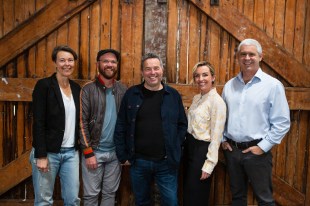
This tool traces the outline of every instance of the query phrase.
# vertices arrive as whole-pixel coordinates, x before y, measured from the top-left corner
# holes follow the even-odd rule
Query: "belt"
[[[246,149],[253,146],[255,146],[263,139],[257,139],[252,141],[244,142],[236,142],[232,140],[227,138],[227,142],[239,149]]]

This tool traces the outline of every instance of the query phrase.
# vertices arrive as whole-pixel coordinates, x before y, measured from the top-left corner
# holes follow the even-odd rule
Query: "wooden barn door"
[[[208,60],[216,67],[216,83],[219,94],[225,83],[239,72],[239,66],[235,59],[235,49],[243,38],[254,38],[260,41],[263,47],[264,57],[261,67],[264,71],[277,78],[284,84],[291,112],[292,128],[280,145],[273,148],[273,171],[274,193],[277,205],[310,205],[310,133],[310,89],[310,0],[220,0],[218,6],[212,6],[209,0],[48,0],[0,0],[0,148],[0,205],[16,205],[21,202],[31,204],[34,198],[31,177],[31,168],[28,162],[28,158],[32,140],[32,128],[31,94],[37,79],[51,75],[55,70],[50,56],[53,48],[60,44],[67,44],[78,52],[78,65],[72,77],[82,84],[94,78],[97,73],[95,65],[95,57],[99,49],[114,48],[121,52],[121,63],[120,80],[128,86],[141,82],[140,66],[141,56],[150,51],[158,53],[163,59],[165,66],[165,81],[180,91],[186,108],[190,106],[193,95],[199,91],[192,83],[192,68],[197,61]],[[219,162],[215,170],[212,188],[211,205],[229,205],[231,200],[229,181],[222,152],[220,151]],[[124,168],[117,200],[117,205],[132,205],[133,201],[128,172],[128,168]],[[57,181],[54,195],[57,205],[62,205],[59,182]],[[250,189],[248,205],[258,205]],[[179,196],[183,196],[180,188]]]

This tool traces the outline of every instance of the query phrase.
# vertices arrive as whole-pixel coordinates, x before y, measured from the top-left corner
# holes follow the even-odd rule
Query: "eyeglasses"
[[[118,62],[114,60],[109,61],[111,60],[99,60],[99,62],[103,62],[105,64],[109,64],[109,63],[113,64],[117,64]]]

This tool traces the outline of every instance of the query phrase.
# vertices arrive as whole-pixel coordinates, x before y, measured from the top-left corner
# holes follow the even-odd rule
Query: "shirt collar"
[[[250,83],[252,83],[254,79],[262,80],[264,74],[261,68],[259,68],[253,77],[249,82]],[[238,72],[240,73],[237,75],[238,80],[244,83],[242,76],[242,72]]]

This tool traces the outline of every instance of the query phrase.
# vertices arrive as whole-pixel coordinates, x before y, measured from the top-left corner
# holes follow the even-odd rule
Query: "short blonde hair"
[[[193,80],[195,83],[195,76],[197,68],[203,66],[207,66],[210,70],[211,75],[212,77],[215,76],[215,70],[213,66],[210,62],[204,61],[200,61],[202,62],[199,62],[194,66],[192,70]],[[214,81],[212,81],[212,84],[214,84]]]

